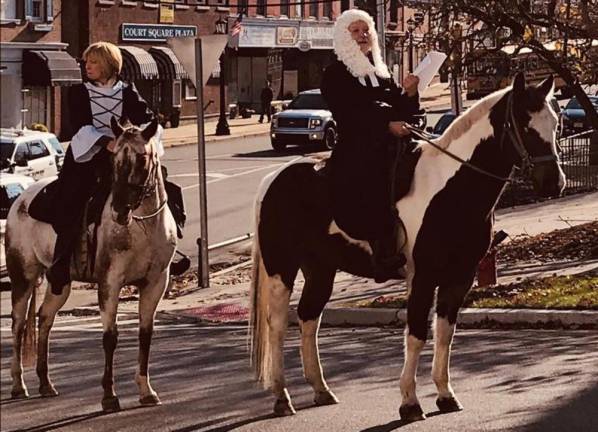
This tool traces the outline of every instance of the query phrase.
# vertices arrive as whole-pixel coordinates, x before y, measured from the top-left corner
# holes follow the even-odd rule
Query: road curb
[[[458,324],[473,325],[479,325],[491,323],[515,325],[552,325],[573,326],[598,326],[598,311],[584,310],[548,310],[514,309],[466,308],[459,311]],[[323,311],[322,324],[332,326],[343,326],[347,325],[364,326],[389,325],[405,325],[407,320],[407,310],[390,308],[330,308]],[[291,323],[297,323],[296,311],[292,311],[288,318]]]
[[[237,135],[213,136],[206,137],[205,140],[206,143],[226,140],[238,138],[245,138],[264,135],[268,135],[270,131],[265,131],[263,132],[250,132]],[[181,146],[188,145],[193,145],[197,143],[196,138],[194,137],[184,137],[181,142],[174,138],[170,138],[163,140],[164,148],[168,148]]]

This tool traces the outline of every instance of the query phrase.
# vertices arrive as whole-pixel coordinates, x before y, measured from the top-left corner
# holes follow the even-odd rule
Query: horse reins
[[[531,156],[525,147],[515,117],[513,109],[512,92],[508,97],[504,123],[499,147],[503,148],[505,136],[508,134],[514,148],[521,159],[521,169],[525,174],[537,163],[544,163],[554,161],[558,161],[558,157],[553,154],[541,156]],[[504,182],[511,182],[510,177],[502,177],[481,168],[463,159],[432,141],[426,136],[424,131],[409,124],[405,124],[406,128],[417,137],[423,140],[441,152],[471,169],[479,173]]]
[[[148,176],[145,183],[142,187],[143,189],[143,193],[139,202],[135,208],[139,207],[145,198],[149,197],[155,192],[157,185],[158,179],[158,175],[159,163],[153,163],[152,171]],[[152,218],[156,216],[163,211],[167,204],[167,197],[154,212],[148,215],[138,216],[133,214],[132,218],[137,221],[141,221],[146,220]]]

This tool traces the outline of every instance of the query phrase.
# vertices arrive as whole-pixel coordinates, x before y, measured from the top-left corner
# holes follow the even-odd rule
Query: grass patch
[[[470,291],[465,300],[463,307],[484,308],[515,308],[548,309],[573,309],[598,310],[598,274],[594,272],[586,275],[558,276],[526,281],[510,284],[485,287],[475,287]],[[391,308],[405,308],[407,304],[406,292],[396,295],[378,297],[373,300],[360,301],[349,306],[356,307]]]
[[[575,276],[560,276],[528,281],[502,286],[475,288],[470,291],[465,302],[465,307],[514,308],[555,309],[587,309],[598,310],[598,276],[586,275],[579,275]]]

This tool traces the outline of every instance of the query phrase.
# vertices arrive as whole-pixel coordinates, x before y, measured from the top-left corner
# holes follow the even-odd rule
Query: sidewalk
[[[162,300],[158,307],[158,312],[181,318],[197,320],[212,320],[222,322],[246,321],[249,302],[249,283],[246,279],[241,282],[231,284],[231,280],[242,280],[244,272],[238,268],[211,274],[210,288],[193,290],[188,294],[172,299]],[[511,237],[523,234],[533,235],[595,220],[598,213],[598,191],[587,194],[567,197],[540,204],[532,204],[498,211],[496,215],[496,229],[505,229]],[[371,280],[340,272],[336,276],[333,294],[324,314],[323,323],[330,325],[384,325],[404,322],[406,311],[395,309],[354,309],[346,306],[360,300],[372,300],[378,297],[395,294],[405,289],[404,281],[377,284]],[[492,321],[503,323],[549,323],[558,321],[566,325],[598,325],[598,311],[553,311],[529,310],[466,309],[460,313],[460,322],[464,324]],[[556,273],[560,275],[575,274],[598,268],[598,259],[577,262],[565,262],[536,265],[506,266],[499,263],[498,282],[504,284],[524,279],[550,276]],[[70,311],[89,308],[97,312],[97,294],[96,290],[74,289],[62,311]],[[4,291],[1,295],[1,316],[10,315],[10,292]],[[292,309],[297,307],[303,281],[299,274],[291,300]],[[119,311],[137,313],[138,301],[124,301],[119,306]],[[249,267],[249,261],[239,267]],[[291,313],[291,321],[295,319]]]
[[[241,118],[229,119],[228,122],[231,134],[224,136],[216,136],[215,132],[218,119],[217,117],[205,120],[205,139],[206,143],[215,142],[232,138],[240,138],[254,136],[259,136],[268,134],[270,129],[270,124],[265,122],[263,123],[258,123],[259,115],[255,115],[246,119]],[[437,83],[429,86],[420,97],[421,106],[429,112],[434,112],[443,111],[450,108],[450,91],[448,83]],[[165,147],[195,144],[197,143],[197,126],[195,122],[182,125],[176,128],[168,128],[164,130],[163,141]]]

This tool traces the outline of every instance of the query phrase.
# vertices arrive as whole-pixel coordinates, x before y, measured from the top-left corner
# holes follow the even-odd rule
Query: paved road
[[[269,414],[273,403],[270,395],[253,384],[247,364],[245,327],[200,325],[159,321],[154,341],[151,368],[154,388],[159,392],[164,405],[152,408],[138,408],[136,387],[133,381],[136,362],[136,324],[125,316],[121,320],[119,345],[116,357],[116,386],[123,409],[120,413],[105,415],[100,412],[102,358],[100,325],[97,318],[66,322],[61,318],[52,345],[51,373],[61,396],[50,399],[35,398],[37,383],[33,370],[26,371],[26,380],[34,397],[25,401],[10,401],[8,320],[1,320],[1,431],[31,431],[49,430],[80,431],[250,431],[337,432],[436,431],[549,431],[586,432],[598,429],[598,384],[596,374],[598,335],[583,331],[527,331],[463,330],[456,337],[452,366],[453,384],[466,409],[461,413],[437,415],[434,403],[435,396],[430,377],[431,347],[427,346],[421,361],[418,392],[428,420],[404,426],[398,419],[399,392],[397,383],[402,359],[402,332],[398,329],[359,328],[355,329],[323,328],[321,339],[322,356],[329,383],[341,401],[340,405],[316,408],[311,405],[312,393],[301,376],[297,328],[290,328],[286,356],[290,390],[299,414],[289,418],[272,418]]]
[[[230,140],[208,143],[206,147],[207,160],[206,165],[208,188],[207,192],[208,202],[208,244],[215,244],[253,231],[251,215],[251,210],[257,189],[263,177],[289,161],[300,156],[305,152],[313,151],[313,148],[292,148],[285,152],[277,153],[271,148],[268,136],[244,138],[234,138]],[[193,145],[168,148],[162,160],[169,170],[169,178],[183,187],[188,219],[180,249],[193,257],[197,256],[196,240],[200,232],[197,147]]]

